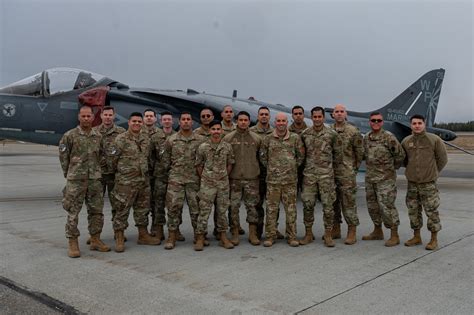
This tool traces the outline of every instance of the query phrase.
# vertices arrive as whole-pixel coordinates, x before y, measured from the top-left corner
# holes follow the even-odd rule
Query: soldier
[[[162,158],[166,170],[169,170],[168,184],[166,198],[166,204],[168,220],[168,226],[169,236],[165,244],[165,249],[174,249],[177,238],[177,232],[180,222],[185,197],[190,211],[192,228],[196,230],[199,212],[198,199],[199,186],[200,180],[195,167],[196,153],[198,146],[206,139],[198,134],[192,132],[192,124],[193,122],[191,114],[187,112],[181,113],[179,122],[180,128],[179,132],[170,136],[165,142]]]
[[[223,136],[227,135],[228,134],[232,131],[236,129],[236,125],[233,121],[233,110],[231,105],[225,105],[221,113],[222,120],[222,124]]]
[[[292,108],[292,113],[293,123],[289,126],[289,131],[292,132],[296,133],[301,136],[302,132],[307,128],[307,126],[304,120],[305,116],[304,115],[304,109],[302,106],[296,105]]]
[[[347,123],[346,119],[347,115],[345,105],[339,104],[334,107],[333,114],[335,122],[332,127],[339,135],[342,142],[342,160],[334,164],[336,188],[336,199],[334,207],[334,211],[335,215],[333,225],[332,238],[336,239],[341,237],[340,222],[342,224],[341,211],[344,217],[348,226],[347,238],[344,243],[348,245],[352,245],[356,243],[356,228],[359,223],[356,204],[356,194],[357,190],[356,177],[359,168],[363,157],[363,148],[362,137],[358,128]]]
[[[289,132],[288,127],[288,121],[285,113],[278,113],[275,117],[275,130],[264,138],[260,152],[260,160],[267,170],[267,196],[266,194],[267,206],[264,247],[271,247],[276,237],[276,232],[277,214],[279,210],[280,201],[283,203],[286,215],[286,235],[288,244],[293,247],[300,246],[296,238],[296,214],[297,180],[297,170],[304,160],[305,151],[301,139],[297,134]]]
[[[210,137],[209,125],[214,119],[214,115],[211,109],[209,108],[205,108],[201,110],[200,115],[201,126],[195,129],[194,132],[196,134],[207,137]]]
[[[108,196],[111,203],[112,211],[112,222],[115,215],[116,210],[112,203],[113,199],[111,193],[114,187],[115,179],[115,174],[111,168],[107,161],[109,157],[107,154],[110,150],[116,137],[120,134],[126,131],[123,127],[117,126],[114,122],[115,118],[115,114],[114,107],[110,106],[105,106],[102,111],[101,116],[102,124],[93,128],[102,135],[102,145],[103,149],[101,159],[101,163],[102,177],[101,181],[103,189],[104,196],[107,189],[108,193]]]
[[[241,200],[243,199],[247,212],[247,221],[249,224],[249,242],[253,245],[259,245],[260,241],[257,236],[257,224],[259,221],[259,217],[257,213],[256,207],[259,201],[259,180],[260,168],[257,155],[261,144],[260,136],[249,130],[250,116],[248,112],[242,111],[237,114],[237,129],[225,136],[223,140],[231,144],[235,157],[235,163],[230,175],[230,179],[231,227],[232,237],[231,241],[235,247],[239,244],[239,231],[240,221],[239,212]]]
[[[115,172],[116,176],[115,184],[112,196],[117,207],[113,223],[116,243],[115,248],[116,253],[125,251],[124,240],[124,232],[128,226],[128,220],[130,209],[133,205],[133,215],[136,227],[138,228],[138,237],[137,244],[142,245],[159,245],[161,240],[153,237],[149,234],[147,229],[148,223],[148,214],[150,210],[150,184],[148,167],[149,147],[149,138],[142,132],[143,116],[140,112],[132,112],[129,117],[127,131],[117,136],[109,154],[112,158],[109,160],[112,168]]]
[[[67,213],[67,220],[65,228],[66,236],[69,240],[68,249],[68,256],[72,258],[80,257],[80,252],[78,242],[78,238],[80,233],[77,227],[80,212],[85,199],[88,215],[88,228],[90,235],[90,250],[97,250],[103,252],[110,251],[110,247],[104,244],[100,239],[104,221],[103,216],[103,199],[102,186],[100,181],[101,177],[100,157],[101,153],[101,136],[96,130],[92,129],[93,113],[91,107],[87,106],[80,107],[78,116],[79,126],[65,133],[60,142],[59,147],[59,157],[64,176],[67,180],[66,186],[63,190],[63,197],[62,204]]]
[[[228,226],[226,215],[229,205],[229,175],[235,162],[231,145],[227,142],[221,141],[222,131],[221,122],[215,120],[209,125],[211,135],[210,139],[200,145],[196,155],[196,167],[201,179],[199,195],[199,213],[195,233],[196,242],[194,248],[197,252],[203,250],[205,233],[207,232],[208,219],[214,204],[215,206],[215,211],[217,218],[217,222],[216,226],[219,236],[220,245],[227,249],[234,248],[233,244],[227,239],[226,233]]]
[[[296,105],[292,108],[292,113],[293,123],[289,126],[289,131],[292,132],[296,133],[301,136],[302,132],[307,128],[307,126],[304,120],[305,116],[304,115],[304,109],[302,106]],[[303,190],[302,189],[303,181],[303,174],[304,164],[302,164],[298,169],[298,184],[297,186],[299,191]]]
[[[303,175],[304,175],[301,198],[303,203],[304,223],[306,231],[304,238],[300,242],[301,246],[313,242],[314,238],[312,231],[312,226],[314,222],[314,209],[316,201],[318,195],[323,207],[324,234],[323,238],[325,246],[330,247],[334,247],[335,243],[332,238],[332,233],[334,214],[333,205],[336,199],[336,191],[334,179],[334,165],[336,161],[341,159],[341,141],[337,133],[332,129],[324,125],[325,119],[325,113],[323,107],[317,106],[311,110],[311,115],[313,123],[313,128],[308,128],[302,133],[301,137],[306,149],[306,157]]]
[[[158,139],[165,139],[165,135],[163,131],[155,125],[157,120],[156,113],[153,109],[149,108],[144,110],[143,115],[143,124],[141,132],[148,140],[151,145],[149,152],[150,156],[148,158],[148,166],[150,186],[151,193],[150,204],[151,225],[150,230],[150,234],[155,237],[157,234],[155,222],[157,221],[156,217],[158,212],[157,207],[155,201],[156,199],[153,194],[155,190],[155,175],[154,168],[158,154],[155,150],[155,147],[150,140],[154,137],[158,142]]]
[[[259,217],[257,231],[257,236],[261,239],[263,231],[264,222],[265,214],[265,210],[263,207],[263,202],[264,204],[267,189],[266,180],[266,169],[261,163],[260,165],[259,190],[259,202],[257,205],[257,212]],[[258,111],[257,124],[249,129],[261,137],[262,141],[267,135],[272,134],[273,129],[270,125],[270,113],[269,108],[265,106],[261,106]],[[283,239],[284,237],[278,230],[278,223],[279,211],[277,217],[277,239]]]
[[[425,118],[421,115],[413,115],[410,119],[412,135],[406,137],[402,142],[402,146],[406,153],[406,158],[405,163],[406,167],[405,174],[408,181],[406,200],[406,204],[408,209],[411,227],[414,231],[414,236],[404,244],[407,246],[413,246],[422,244],[420,230],[423,225],[422,210],[424,209],[428,219],[427,226],[431,233],[431,239],[425,248],[432,251],[438,247],[437,234],[441,229],[438,208],[440,204],[439,193],[436,182],[439,174],[448,162],[446,149],[442,141],[438,136],[426,132]]]
[[[161,155],[164,149],[164,144],[167,138],[176,132],[172,129],[173,119],[171,112],[161,112],[160,119],[163,133],[155,133],[151,138],[151,154],[154,155],[153,160],[154,160],[153,175],[155,179],[154,188],[152,195],[154,200],[155,210],[155,216],[150,234],[157,237],[161,240],[165,240],[163,226],[166,224],[165,201],[168,179],[168,173],[164,166]],[[181,240],[184,241],[184,238],[179,231],[177,240]]]
[[[383,129],[383,116],[378,112],[372,112],[369,118],[370,132],[366,134],[363,140],[364,146],[364,155],[366,162],[366,170],[365,183],[367,207],[370,216],[374,224],[374,230],[368,235],[363,236],[361,240],[383,240],[382,221],[386,228],[391,230],[391,238],[385,242],[385,246],[389,247],[398,245],[400,243],[398,234],[399,216],[395,204],[397,192],[396,181],[396,171],[402,164],[405,158],[405,154],[403,149],[394,135],[388,132]]]

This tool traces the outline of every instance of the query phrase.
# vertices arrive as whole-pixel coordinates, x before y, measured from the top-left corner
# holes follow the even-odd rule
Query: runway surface
[[[80,224],[82,258],[72,259],[67,257],[67,241],[64,236],[65,213],[61,205],[61,191],[65,183],[60,168],[56,147],[27,144],[5,143],[0,149],[0,314],[36,313],[45,314],[54,312],[103,314],[154,313],[195,313],[204,314],[279,313],[328,314],[357,313],[429,313],[472,314],[474,310],[473,276],[474,248],[474,157],[463,154],[450,154],[448,166],[439,180],[441,199],[440,213],[443,230],[439,233],[440,249],[432,252],[423,249],[430,237],[425,225],[422,231],[424,246],[386,248],[381,241],[362,241],[361,236],[371,231],[372,225],[366,209],[363,176],[359,174],[358,209],[361,223],[357,232],[358,242],[352,246],[343,245],[343,240],[337,240],[335,248],[325,248],[320,238],[323,232],[321,205],[316,205],[315,243],[291,249],[283,240],[270,248],[248,244],[246,235],[241,236],[241,244],[233,250],[224,250],[213,238],[203,252],[195,252],[192,248],[193,233],[186,208],[182,230],[187,241],[177,243],[176,250],[166,251],[162,246],[140,246],[136,244],[137,234],[131,217],[126,250],[123,254],[91,252],[86,245],[87,233],[86,210],[81,211]],[[404,202],[406,187],[404,176],[399,175],[397,205],[401,219],[400,234],[402,243],[412,235]],[[104,211],[106,219],[102,239],[113,247],[109,202],[106,198]],[[298,236],[303,237],[302,206],[298,203]],[[280,217],[280,231],[284,233],[284,215],[282,210]],[[245,214],[241,208],[241,222],[245,224]],[[211,219],[209,230],[214,227]]]

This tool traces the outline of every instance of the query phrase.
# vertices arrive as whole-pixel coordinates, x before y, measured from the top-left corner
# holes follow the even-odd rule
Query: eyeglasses
[[[371,119],[370,122],[375,123],[380,123],[384,121],[381,119]]]
[[[209,114],[205,114],[201,115],[201,118],[209,118],[212,116]]]

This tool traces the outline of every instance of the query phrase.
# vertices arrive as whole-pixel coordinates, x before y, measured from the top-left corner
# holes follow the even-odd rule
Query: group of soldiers
[[[84,106],[79,109],[79,126],[65,133],[59,144],[60,162],[67,182],[63,192],[63,208],[67,211],[66,236],[69,240],[68,257],[80,257],[78,218],[84,199],[87,207],[90,249],[105,252],[111,249],[100,238],[104,221],[103,217],[104,195],[107,190],[111,205],[116,252],[124,252],[129,213],[132,207],[135,224],[138,229],[138,245],[158,245],[165,240],[164,225],[168,226],[168,237],[165,242],[164,249],[175,249],[176,242],[185,240],[179,228],[182,223],[182,210],[186,199],[194,234],[194,249],[199,252],[209,245],[208,222],[213,208],[214,235],[222,247],[230,249],[239,244],[239,237],[246,232],[241,228],[239,211],[243,200],[248,226],[248,239],[251,244],[271,247],[277,239],[285,239],[290,246],[295,247],[313,242],[314,207],[318,199],[322,205],[324,231],[323,240],[326,247],[335,247],[334,239],[341,238],[342,216],[347,224],[347,235],[343,243],[350,245],[356,244],[356,229],[359,224],[356,202],[356,176],[362,161],[366,161],[365,183],[367,207],[375,228],[370,234],[363,236],[361,240],[384,240],[383,225],[392,232],[384,246],[397,246],[400,242],[398,234],[399,216],[395,204],[397,192],[396,181],[396,170],[405,165],[408,184],[406,199],[410,222],[415,235],[404,244],[410,246],[422,244],[420,230],[423,224],[422,211],[426,213],[431,239],[425,249],[432,250],[437,248],[437,233],[441,228],[438,210],[439,195],[436,183],[439,173],[447,163],[447,152],[440,138],[425,131],[425,118],[418,114],[410,118],[412,134],[399,143],[395,136],[383,129],[383,115],[378,112],[371,113],[369,120],[371,131],[363,137],[357,128],[347,122],[347,113],[344,105],[338,103],[332,113],[335,123],[330,126],[325,125],[325,109],[318,106],[311,110],[312,127],[305,124],[303,106],[294,106],[292,110],[293,123],[289,126],[287,113],[277,113],[274,118],[274,129],[270,125],[270,110],[264,106],[258,109],[257,125],[250,127],[250,113],[241,110],[235,116],[231,105],[225,105],[221,113],[221,120],[216,120],[212,109],[204,108],[200,114],[201,126],[193,131],[193,120],[190,113],[182,112],[179,117],[179,131],[173,131],[173,116],[169,111],[160,114],[162,128],[156,127],[157,116],[154,110],[148,109],[143,113],[135,112],[130,115],[127,130],[114,124],[115,112],[113,107],[105,106],[101,114],[102,125],[92,128],[93,114],[91,107]],[[298,241],[296,227],[296,203],[300,191],[303,207],[305,236]],[[278,229],[280,202],[284,207],[286,218],[285,236]],[[231,237],[226,236],[230,226]]]

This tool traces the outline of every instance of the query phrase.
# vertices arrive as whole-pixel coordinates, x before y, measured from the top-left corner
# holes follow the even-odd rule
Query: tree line
[[[457,131],[474,131],[474,121],[470,121],[466,122],[454,122],[446,123],[442,122],[433,124],[433,127],[439,128],[446,129],[456,132]]]

